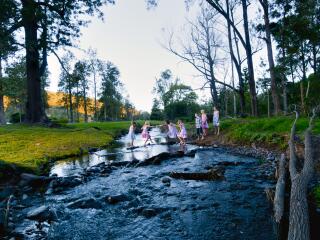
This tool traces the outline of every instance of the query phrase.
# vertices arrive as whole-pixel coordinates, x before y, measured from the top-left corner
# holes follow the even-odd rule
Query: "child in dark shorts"
[[[201,118],[196,112],[195,115],[195,122],[197,136],[199,141],[200,137],[202,137],[203,133],[202,128],[202,123]]]

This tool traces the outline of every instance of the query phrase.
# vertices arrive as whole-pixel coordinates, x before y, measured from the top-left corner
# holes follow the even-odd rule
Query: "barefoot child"
[[[200,137],[202,137],[202,132],[203,134],[202,129],[201,119],[200,117],[196,112],[195,115],[195,124],[197,136],[197,140],[200,140]]]
[[[180,132],[178,133],[178,137],[180,141],[181,146],[182,145],[185,145],[186,143],[187,136],[187,132],[185,128],[184,123],[180,120],[178,120],[178,125],[180,129]]]
[[[133,147],[134,145],[135,136],[136,122],[132,121],[130,126],[128,136],[131,141],[131,143],[130,147]]]
[[[219,115],[219,111],[215,106],[213,109],[213,119],[214,133],[217,135],[219,135],[220,130]]]
[[[151,127],[149,122],[147,121],[146,121],[143,126],[142,129],[142,138],[145,140],[144,145],[145,147],[147,143],[149,140],[152,144],[153,142],[153,140],[152,140],[150,135],[148,129]]]
[[[178,132],[176,127],[175,124],[172,123],[168,120],[166,120],[166,124],[168,128],[167,136],[170,140],[172,139],[176,139],[177,137]]]
[[[204,110],[201,110],[201,114],[202,128],[203,132],[202,139],[204,139],[204,138],[207,134],[209,126],[208,125],[208,121],[207,116]]]

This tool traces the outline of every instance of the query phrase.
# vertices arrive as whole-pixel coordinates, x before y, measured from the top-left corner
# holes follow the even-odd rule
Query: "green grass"
[[[318,207],[320,207],[320,185],[317,185],[314,189],[313,191],[316,202]]]
[[[40,166],[52,159],[59,159],[80,153],[80,148],[86,151],[88,147],[94,147],[105,146],[111,143],[114,139],[114,137],[119,135],[129,128],[130,122],[107,122],[103,123],[86,123],[68,124],[61,128],[48,128],[40,126],[20,125],[17,124],[0,127],[0,160],[4,163],[12,163],[22,168],[35,172],[37,172]]]
[[[230,140],[236,141],[240,143],[246,143],[246,144],[254,142],[277,146],[282,149],[286,147],[288,138],[292,124],[294,119],[291,117],[279,117],[275,118],[262,118],[256,119],[252,118],[244,119],[230,119],[222,121],[221,125],[221,129]],[[296,130],[297,128],[297,133],[301,135],[308,126],[308,119],[304,118],[300,118],[297,123]],[[314,133],[320,134],[320,124],[319,120],[315,120]]]

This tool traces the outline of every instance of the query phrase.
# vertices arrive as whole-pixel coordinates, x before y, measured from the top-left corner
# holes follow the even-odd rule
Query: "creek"
[[[135,144],[142,147],[131,150],[127,149],[128,140],[125,136],[118,140],[121,146],[94,152],[83,157],[56,162],[51,170],[50,175],[65,178],[79,179],[79,183],[74,186],[43,194],[26,196],[19,204],[22,208],[14,216],[15,228],[14,232],[18,236],[22,236],[27,239],[131,239],[276,239],[272,217],[272,210],[266,198],[265,189],[274,186],[274,180],[266,178],[265,174],[268,169],[257,159],[227,153],[223,148],[202,148],[192,145],[187,145],[185,151],[196,151],[194,156],[173,157],[158,164],[152,164],[144,166],[131,166],[123,164],[113,165],[103,171],[95,166],[107,166],[112,163],[131,162],[140,162],[164,152],[176,152],[181,148],[178,144],[166,145],[165,135],[156,128],[149,131],[157,143],[143,147],[143,142],[138,134]],[[205,172],[217,166],[223,166],[225,180],[203,181],[176,179],[168,177],[171,172]],[[53,216],[48,221],[45,217],[42,221],[24,217],[40,206],[48,206]]]

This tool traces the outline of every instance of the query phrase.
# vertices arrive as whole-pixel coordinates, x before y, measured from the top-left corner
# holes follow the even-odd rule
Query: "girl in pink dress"
[[[202,139],[204,139],[204,138],[207,134],[209,126],[208,125],[208,119],[206,114],[204,110],[201,110],[201,114],[202,128],[203,132]]]
[[[181,120],[178,120],[178,125],[180,129],[180,132],[178,133],[178,137],[180,141],[181,146],[182,145],[185,145],[186,143],[187,136],[187,132],[184,124]]]
[[[148,131],[148,130],[150,127],[150,123],[147,121],[146,121],[142,128],[142,138],[145,140],[144,145],[145,147],[147,143],[149,140],[152,144],[153,142],[153,140],[152,140],[150,135]]]

